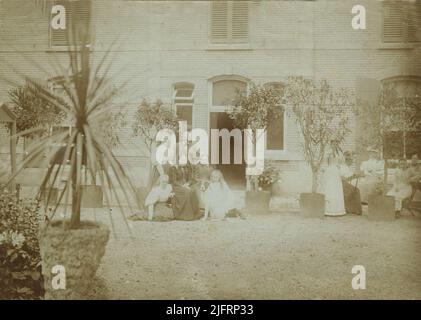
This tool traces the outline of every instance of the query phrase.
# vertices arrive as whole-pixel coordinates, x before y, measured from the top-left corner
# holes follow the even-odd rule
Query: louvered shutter
[[[417,3],[415,4],[411,4],[411,7],[409,11],[410,19],[408,27],[408,41],[411,42],[421,42],[421,3]]]
[[[228,43],[228,1],[212,1],[211,28],[211,34],[212,42],[217,43]]]
[[[56,5],[63,5],[66,10],[66,29],[64,30],[60,29],[56,30],[50,27],[51,32],[50,35],[51,39],[50,39],[52,47],[59,46],[67,46],[68,44],[67,38],[70,36],[72,30],[77,30],[78,36],[74,40],[76,41],[75,45],[81,45],[83,37],[90,37],[90,20],[91,4],[90,0],[57,0],[53,3]]]
[[[421,41],[419,34],[421,27],[421,5],[413,3],[391,2],[385,2],[383,6],[383,42],[388,43],[400,43]]]
[[[248,5],[248,1],[233,1],[232,4],[232,35],[231,33],[233,43],[244,43],[248,41],[248,31],[249,27],[248,22],[249,18]]]
[[[57,30],[52,28],[50,23],[50,36],[51,45],[52,47],[57,46],[66,46],[67,44],[67,30],[65,29],[59,29]],[[56,1],[55,0],[54,5],[63,5],[66,10],[66,29],[69,23],[70,11],[68,7],[68,1]],[[51,15],[50,20],[50,22],[53,17],[53,15]]]

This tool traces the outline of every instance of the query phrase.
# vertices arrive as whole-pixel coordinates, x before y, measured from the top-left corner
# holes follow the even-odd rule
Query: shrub
[[[39,206],[35,203],[25,204],[17,200],[15,195],[7,191],[0,188],[0,299],[39,299],[43,294],[43,281],[41,273],[41,261],[39,249],[38,238]]]

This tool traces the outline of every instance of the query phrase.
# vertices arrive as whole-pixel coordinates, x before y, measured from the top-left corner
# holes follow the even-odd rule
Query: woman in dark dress
[[[189,172],[189,168],[185,167],[171,167],[170,172],[170,176],[172,180],[173,195],[171,203],[174,216],[174,219],[179,220],[196,220],[201,218],[199,204],[199,200],[196,193],[194,189],[189,186],[188,180]]]

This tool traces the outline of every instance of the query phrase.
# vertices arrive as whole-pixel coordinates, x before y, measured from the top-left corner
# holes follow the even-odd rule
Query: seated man
[[[145,205],[148,211],[148,220],[152,220],[155,215],[165,218],[172,219],[172,213],[171,209],[166,204],[169,199],[172,195],[172,187],[169,183],[169,179],[168,175],[162,175],[159,179],[159,185],[152,188],[145,200]]]

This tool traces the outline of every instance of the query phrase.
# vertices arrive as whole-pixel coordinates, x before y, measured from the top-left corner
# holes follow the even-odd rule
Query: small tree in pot
[[[24,146],[25,150],[30,144],[27,140],[36,139],[40,136],[44,136],[48,134],[49,130],[53,125],[57,125],[63,120],[65,113],[51,103],[46,102],[44,99],[40,98],[38,90],[35,88],[31,88],[28,82],[23,85],[16,87],[8,92],[9,98],[11,102],[11,108],[17,119],[16,124],[17,133],[21,135],[25,140]],[[42,164],[43,156],[27,165],[38,167]],[[20,139],[16,138],[16,143],[18,143]],[[35,128],[37,130],[31,130]]]
[[[391,160],[401,158],[406,159],[409,155],[408,150],[416,150],[417,146],[419,142],[416,138],[411,140],[407,138],[410,133],[417,132],[421,126],[421,120],[420,113],[421,107],[420,98],[421,96],[419,92],[412,95],[405,95],[406,91],[411,91],[412,88],[406,84],[398,90],[395,82],[388,82],[381,85],[377,101],[373,103],[365,100],[358,101],[359,107],[358,113],[360,129],[364,134],[361,134],[359,141],[363,152],[366,149],[372,149],[380,151],[384,160],[384,168],[383,181],[378,183],[373,193],[368,196],[368,215],[370,219],[377,220],[395,220],[395,201],[393,197],[386,194],[390,188],[388,176]],[[398,137],[398,142],[394,144],[389,140]]]
[[[282,103],[283,88],[279,88],[268,85],[260,85],[252,84],[247,92],[238,91],[232,110],[228,112],[232,120],[233,118],[234,126],[244,131],[248,129],[254,130],[250,138],[247,134],[243,136],[252,139],[251,144],[255,149],[253,154],[257,153],[257,142],[261,137],[257,136],[259,131],[266,132],[269,123],[283,114],[284,109]],[[270,191],[259,190],[259,175],[247,175],[246,208],[253,213],[257,212],[268,213],[269,211]],[[244,141],[245,144],[250,141]]]
[[[309,166],[312,172],[312,176],[311,193],[304,193],[300,194],[300,205],[301,213],[305,216],[310,216],[323,217],[325,212],[325,204],[324,195],[317,193],[320,171],[328,153],[338,153],[343,143],[346,136],[349,132],[349,120],[347,113],[352,106],[350,99],[350,94],[344,89],[333,89],[325,80],[318,83],[312,80],[301,77],[289,77],[285,92],[284,98],[290,114],[295,120],[302,135],[302,148],[305,160]]]

